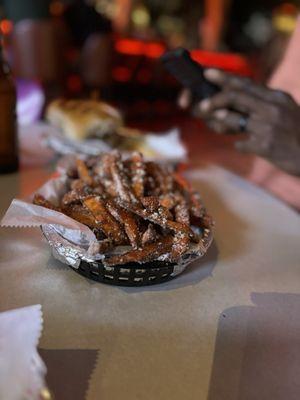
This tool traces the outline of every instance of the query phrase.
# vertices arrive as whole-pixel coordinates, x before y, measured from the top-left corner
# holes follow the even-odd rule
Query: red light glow
[[[74,93],[76,92],[80,92],[82,88],[82,83],[81,78],[77,75],[70,75],[67,79],[67,87],[70,91]]]
[[[155,42],[144,42],[139,40],[133,39],[118,39],[115,44],[115,48],[118,53],[129,55],[141,56],[145,56],[151,58],[159,58],[164,52],[166,48],[163,44]]]
[[[162,44],[156,43],[149,43],[145,45],[144,53],[147,57],[152,58],[158,58],[164,53],[166,49],[165,48]]]
[[[211,52],[199,50],[194,50],[192,53],[192,58],[197,62],[202,64],[206,67],[213,67],[223,69],[229,72],[236,73],[240,75],[251,76],[252,74],[252,69],[246,58],[237,54],[230,54]],[[157,42],[145,42],[135,39],[124,38],[116,40],[115,44],[115,48],[118,53],[130,56],[137,56],[157,59],[167,50],[164,44]],[[123,67],[119,67],[115,69],[115,79],[121,81],[126,81],[130,79],[128,76],[131,72],[125,71]],[[141,81],[144,79],[141,75]]]
[[[10,34],[13,28],[13,24],[12,21],[5,19],[0,22],[0,29],[3,34],[6,35]]]
[[[121,82],[126,82],[130,80],[131,78],[131,71],[129,68],[120,66],[119,67],[115,67],[112,71],[112,75],[114,80]]]
[[[53,1],[50,5],[50,14],[56,17],[58,17],[62,15],[64,10],[64,4],[60,1],[56,0],[58,1]]]
[[[233,73],[246,76],[251,76],[253,73],[252,69],[247,59],[237,54],[233,54],[217,53],[205,51],[197,50],[193,50],[191,53],[192,58],[197,62],[201,64],[206,67],[217,68]]]
[[[143,51],[144,43],[140,41],[131,39],[120,39],[115,43],[115,47],[116,51],[123,54],[132,55],[139,55],[143,54]]]
[[[277,10],[278,12],[283,14],[292,15],[292,16],[297,14],[298,13],[298,9],[297,8],[294,4],[290,3],[282,3],[278,8]]]

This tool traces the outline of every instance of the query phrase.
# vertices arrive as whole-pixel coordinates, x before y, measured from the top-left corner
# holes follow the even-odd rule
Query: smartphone
[[[161,61],[168,72],[172,75],[185,87],[191,90],[195,101],[199,101],[212,96],[220,91],[220,87],[208,81],[204,76],[204,70],[203,66],[192,59],[188,50],[181,48],[177,48],[177,49],[167,52],[161,57]]]

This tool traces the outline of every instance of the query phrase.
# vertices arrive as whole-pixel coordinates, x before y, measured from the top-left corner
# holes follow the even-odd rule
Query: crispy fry
[[[61,202],[63,206],[64,207],[71,204],[76,203],[81,203],[82,200],[86,197],[90,195],[91,195],[91,191],[89,187],[87,186],[86,186],[81,189],[74,189],[66,193],[63,197],[61,201]]]
[[[71,179],[78,179],[78,172],[76,167],[73,167],[69,168],[66,172],[67,176]]]
[[[77,203],[81,203],[80,197],[78,194],[78,190],[72,190],[68,192],[63,196],[61,202],[63,206],[67,206],[71,204]]]
[[[77,159],[76,162],[76,164],[78,172],[79,177],[84,181],[87,185],[92,186],[93,182],[93,180],[91,176],[90,177],[88,169],[86,166],[83,160],[79,159]]]
[[[181,175],[177,173],[174,173],[173,175],[176,182],[179,187],[183,193],[187,194],[189,199],[190,205],[190,210],[192,215],[201,219],[205,212],[199,193],[194,190],[193,189],[189,182],[185,180],[185,178]]]
[[[145,179],[145,186],[144,195],[147,193],[148,196],[157,195],[156,184],[156,183],[154,179],[151,175],[148,174],[148,171],[147,171]]]
[[[61,208],[56,206],[52,203],[44,198],[45,197],[39,194],[35,194],[33,201],[34,204],[40,206],[56,211],[61,212]]]
[[[169,220],[165,217],[163,207],[159,207],[157,211],[153,212],[146,209],[143,209],[136,205],[128,204],[121,203],[121,205],[144,219],[145,219],[166,229],[170,229],[172,231],[177,232],[181,232],[188,233],[189,237],[194,238],[195,236],[194,232],[192,231],[190,227],[186,225],[179,222]]]
[[[141,198],[141,202],[143,206],[149,210],[150,212],[154,212],[155,211],[160,207],[160,203],[158,197],[156,196],[149,196]]]
[[[158,197],[152,196],[147,196],[149,197],[145,197],[141,198],[141,201],[144,207],[149,211],[153,213],[158,213],[159,217],[163,219],[173,220],[173,216],[169,210],[161,205],[159,200]]]
[[[192,215],[196,217],[200,218],[204,215],[203,214],[205,211],[203,207],[199,193],[192,189],[191,185],[181,176],[177,174],[174,174],[174,175],[176,182],[179,186],[184,194],[188,197],[190,205],[189,206],[191,214]]]
[[[136,249],[139,247],[141,240],[138,225],[134,215],[130,212],[118,206],[111,200],[106,203],[107,207],[112,216],[119,222],[124,225],[124,228],[126,233],[133,248]]]
[[[155,229],[153,224],[150,223],[147,228],[145,232],[143,233],[142,238],[142,244],[143,246],[149,243],[152,243],[158,239],[158,235]]]
[[[190,202],[191,204],[190,206],[191,214],[196,217],[201,218],[202,218],[205,212],[205,210],[201,201],[201,199],[199,193],[192,190],[189,193]]]
[[[106,152],[98,161],[93,168],[93,172],[102,180],[107,179],[111,179],[110,163],[111,158],[111,154],[107,153]]]
[[[180,174],[178,172],[174,172],[173,175],[174,180],[179,187],[182,191],[189,191],[191,190],[191,186],[189,182]]]
[[[72,190],[82,190],[86,188],[87,186],[87,185],[83,180],[79,179],[75,179],[71,182],[70,186]]]
[[[114,185],[113,181],[106,180],[104,184],[106,192],[110,195],[109,196],[113,197],[113,198],[117,196],[118,195]]]
[[[111,158],[111,154],[104,154],[101,158],[95,165],[93,169],[94,176],[96,177],[96,183],[101,182],[101,185],[104,189],[110,196],[115,197],[119,195],[115,189],[115,187],[114,182],[113,182],[110,169]],[[98,188],[99,185],[94,186]],[[95,177],[94,180],[95,182]]]
[[[202,216],[200,225],[204,228],[210,229],[214,224],[214,222],[212,218],[209,214],[207,214],[205,210],[205,213],[203,216]]]
[[[103,164],[99,163],[95,171],[96,175],[94,175],[94,190],[98,188],[98,192],[100,186],[102,191],[103,189],[103,193],[107,192],[108,195],[112,197],[116,197],[118,196],[118,192],[117,192],[110,172],[110,168],[108,163],[109,161],[109,157],[103,157]]]
[[[93,184],[92,186],[88,186],[84,181],[80,179],[76,179],[71,182],[70,186],[71,190],[78,191],[81,193],[88,194],[95,194],[105,196],[105,189],[101,182],[97,176],[96,176],[94,177],[93,178]]]
[[[179,199],[178,198],[178,203],[175,207],[175,219],[176,221],[189,226],[190,222],[190,219],[188,205],[184,198],[183,197]]]
[[[110,160],[110,169],[115,188],[116,191],[122,200],[126,202],[132,202],[136,203],[137,199],[130,188],[128,179],[124,172],[124,167],[119,153],[112,153]]]
[[[175,207],[176,203],[176,199],[175,199],[174,195],[170,194],[165,194],[167,195],[162,195],[159,199],[159,201],[160,205],[170,210],[174,207]]]
[[[143,161],[143,158],[141,154],[137,152],[134,152],[131,158],[131,176],[132,188],[135,195],[139,198],[144,195],[144,182],[146,173],[145,169],[145,165]]]
[[[152,176],[156,184],[154,188],[154,194],[158,195],[170,193],[173,189],[173,175],[168,171],[166,167],[163,167],[153,162],[149,162],[146,164],[147,172],[148,174]]]
[[[126,237],[124,231],[122,227],[110,214],[107,210],[105,206],[104,201],[99,197],[90,197],[83,200],[84,205],[88,208],[93,215],[95,219],[98,224],[98,228],[99,228],[104,232],[106,236],[112,240],[116,244],[126,244]]]
[[[88,158],[85,163],[86,163],[87,168],[90,169],[94,168],[97,163],[99,160],[97,156],[92,156]]]
[[[171,254],[171,260],[175,262],[186,252],[189,247],[189,241],[190,243],[189,235],[186,233],[180,231],[175,233]]]
[[[172,243],[173,241],[172,236],[168,236],[159,239],[159,240],[153,243],[146,244],[142,249],[132,250],[122,255],[113,256],[105,260],[104,261],[104,265],[109,266],[116,265],[120,265],[132,262],[141,262],[145,263],[158,258],[162,256],[167,255],[171,252],[172,248]]]
[[[197,236],[195,234],[189,226],[179,222],[175,221],[167,221],[167,228],[175,232],[181,232],[187,234],[193,241],[197,240]]]
[[[63,208],[64,213],[70,217],[83,224],[89,226],[87,227],[98,229],[99,227],[92,214],[84,207],[80,204],[73,204]]]

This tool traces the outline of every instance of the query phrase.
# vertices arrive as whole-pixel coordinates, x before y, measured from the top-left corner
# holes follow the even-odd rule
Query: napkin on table
[[[42,330],[43,321],[41,305],[35,305],[8,311],[0,313],[0,399],[11,400],[36,400],[41,399],[41,394],[45,387],[45,380],[46,368],[37,351],[37,347]]]

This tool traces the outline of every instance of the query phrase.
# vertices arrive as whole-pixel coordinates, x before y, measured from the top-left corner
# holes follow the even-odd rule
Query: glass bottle
[[[17,136],[16,113],[16,91],[9,67],[4,58],[1,45],[0,46],[0,173],[15,172],[18,168],[19,164],[18,159],[18,143]]]

